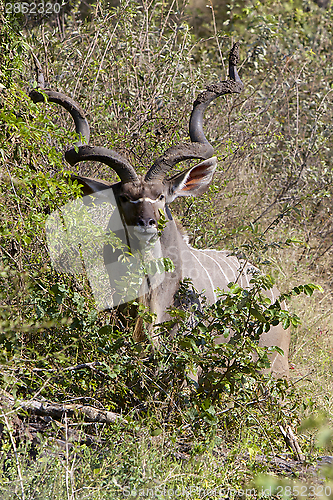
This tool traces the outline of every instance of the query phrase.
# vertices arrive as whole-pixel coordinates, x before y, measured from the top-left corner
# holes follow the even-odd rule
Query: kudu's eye
[[[159,200],[161,201],[165,198],[164,194],[162,194],[159,196]]]

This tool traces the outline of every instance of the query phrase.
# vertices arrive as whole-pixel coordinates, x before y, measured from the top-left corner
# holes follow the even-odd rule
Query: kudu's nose
[[[144,228],[145,227],[152,227],[156,226],[156,220],[152,218],[146,218],[140,217],[138,220],[138,225]]]

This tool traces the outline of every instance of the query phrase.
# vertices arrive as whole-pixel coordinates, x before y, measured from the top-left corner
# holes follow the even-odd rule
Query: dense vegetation
[[[308,464],[317,454],[329,454],[333,397],[331,313],[333,228],[331,215],[332,177],[332,120],[333,10],[322,10],[310,2],[243,2],[229,5],[223,16],[211,9],[211,20],[191,28],[193,8],[179,2],[151,2],[128,0],[115,7],[98,2],[86,20],[80,17],[76,4],[66,13],[42,21],[5,13],[5,6],[0,5],[0,147],[1,265],[0,270],[1,498],[67,499],[141,497],[151,488],[151,498],[166,498],[165,490],[173,490],[175,498],[218,498],[223,489],[228,498],[242,498],[241,488],[257,487],[259,498],[263,488],[283,486],[287,498],[297,497],[281,478],[258,476],[260,472],[275,471],[273,456],[287,451],[279,425],[298,431],[299,442]],[[218,304],[190,312],[197,319],[189,325],[187,312],[173,310],[179,324],[179,335],[170,341],[167,324],[160,328],[161,348],[153,351],[150,342],[134,343],[130,325],[124,330],[116,326],[112,313],[97,312],[86,275],[59,274],[51,264],[45,240],[45,222],[49,214],[81,194],[77,185],[69,180],[70,169],[62,154],[75,139],[68,114],[53,104],[34,105],[27,96],[36,80],[31,50],[41,61],[49,87],[61,91],[78,101],[87,113],[92,133],[92,144],[105,145],[122,153],[142,172],[169,146],[186,139],[191,103],[207,83],[226,78],[226,61],[233,39],[241,41],[241,76],[246,87],[241,95],[216,100],[205,114],[205,130],[219,157],[219,169],[208,192],[198,198],[182,199],[172,207],[187,230],[194,247],[226,248],[258,265],[269,276],[255,277],[253,290],[247,293],[236,284],[222,294]],[[260,370],[268,366],[268,352],[258,347],[259,334],[278,319],[292,326],[291,381],[275,380]],[[267,303],[262,292],[273,285],[273,278],[289,302],[289,313]],[[50,416],[31,413],[32,401],[60,403],[76,409]],[[104,165],[90,163],[79,166],[81,174],[112,180],[116,176]],[[80,406],[121,415],[113,424],[88,418]],[[242,342],[213,346],[216,333],[228,333],[231,328]],[[321,497],[331,497],[333,471],[328,469]],[[202,374],[198,386],[191,381],[190,371],[199,366]],[[184,282],[179,294],[186,294],[192,284]],[[144,321],[152,321],[144,307],[140,312]],[[257,498],[253,490],[246,498]]]

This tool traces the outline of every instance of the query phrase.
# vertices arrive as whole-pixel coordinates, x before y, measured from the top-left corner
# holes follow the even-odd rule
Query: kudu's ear
[[[83,186],[82,191],[83,200],[85,204],[89,205],[90,203],[86,197],[94,194],[99,193],[98,198],[101,203],[107,201],[109,197],[107,190],[111,189],[112,184],[106,181],[93,179],[93,178],[78,176],[80,175],[71,174],[71,181],[77,180],[78,184]],[[105,196],[103,196],[103,191],[106,191]]]
[[[169,185],[169,193],[167,197],[167,202],[169,203],[179,196],[194,196],[202,194],[208,187],[211,181],[217,166],[217,157],[212,157],[191,168],[184,172],[175,175],[168,181]]]
[[[93,178],[79,176],[72,173],[71,177],[72,181],[77,180],[78,184],[83,186],[82,193],[83,191],[83,196],[87,196],[111,188],[112,184],[106,181],[93,179]]]

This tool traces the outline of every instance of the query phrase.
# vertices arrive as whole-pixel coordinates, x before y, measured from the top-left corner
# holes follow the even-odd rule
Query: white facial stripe
[[[150,198],[146,197],[144,198],[140,198],[137,200],[128,200],[129,203],[135,204],[140,203],[144,201],[152,203],[155,203],[159,201],[159,199],[156,199],[154,200]]]

